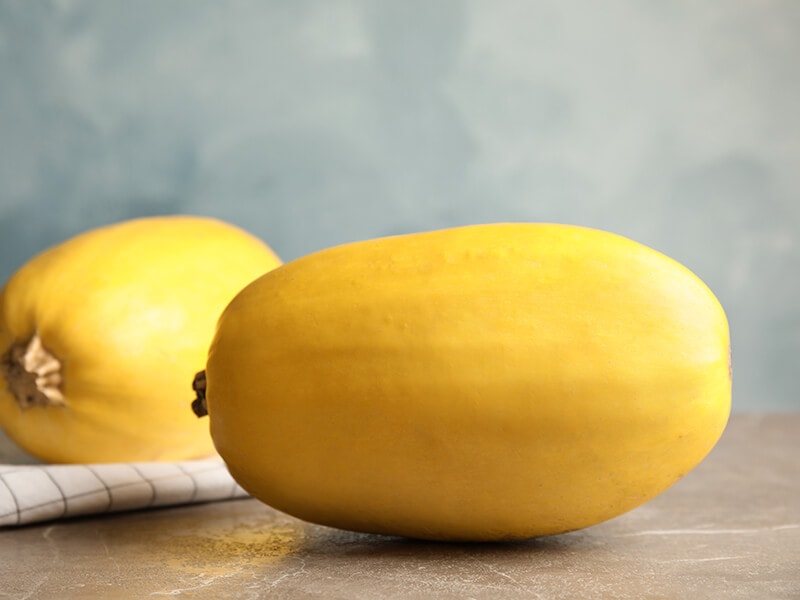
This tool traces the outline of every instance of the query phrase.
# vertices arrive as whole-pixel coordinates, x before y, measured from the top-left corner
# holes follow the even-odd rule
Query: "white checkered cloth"
[[[178,462],[160,462],[76,465],[0,464],[0,528],[78,516],[205,502],[228,500],[248,496],[231,477],[220,458]]]

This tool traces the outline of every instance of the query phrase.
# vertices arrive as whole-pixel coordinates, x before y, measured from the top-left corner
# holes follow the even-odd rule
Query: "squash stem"
[[[194,413],[198,418],[203,417],[208,415],[206,396],[206,375],[205,371],[200,371],[195,375],[192,386],[196,394],[196,398],[192,402],[191,407]]]
[[[61,387],[62,381],[61,362],[45,348],[37,333],[27,342],[14,344],[0,357],[0,370],[5,378],[10,392],[13,394],[20,408],[24,410],[33,406],[67,406]]]

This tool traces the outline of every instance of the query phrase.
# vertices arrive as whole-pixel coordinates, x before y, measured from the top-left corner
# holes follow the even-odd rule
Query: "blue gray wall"
[[[138,215],[181,212],[215,215],[261,235],[286,259],[350,240],[468,223],[513,220],[565,221],[609,229],[646,243],[687,264],[714,289],[729,313],[734,339],[735,409],[744,410],[800,409],[800,68],[800,3],[789,0],[626,1],[396,0],[388,1],[0,0],[0,278],[5,279],[34,252],[87,228]]]

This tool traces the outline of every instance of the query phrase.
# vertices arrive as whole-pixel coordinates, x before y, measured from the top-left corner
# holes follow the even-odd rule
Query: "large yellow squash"
[[[267,504],[306,520],[345,529],[444,540],[499,540],[554,534],[592,525],[624,513],[661,493],[699,463],[716,443],[726,425],[731,399],[728,325],[721,306],[706,286],[687,269],[658,252],[622,237],[591,229],[551,224],[501,224],[469,227],[368,241],[328,249],[282,266],[245,287],[223,313],[207,362],[206,406],[215,445],[240,485]]]
[[[21,448],[47,462],[101,462],[185,459],[214,453],[208,430],[186,411],[187,385],[199,363],[205,359],[219,314],[235,294],[249,282],[280,263],[267,245],[234,226],[208,218],[174,216],[133,220],[86,232],[34,257],[9,279],[0,296],[0,425]]]

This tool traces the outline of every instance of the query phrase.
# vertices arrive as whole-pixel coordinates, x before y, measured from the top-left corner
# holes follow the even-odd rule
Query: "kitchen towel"
[[[233,480],[221,458],[176,462],[156,462],[77,465],[28,465],[0,464],[0,528],[86,515],[242,498],[247,496],[246,492]]]

